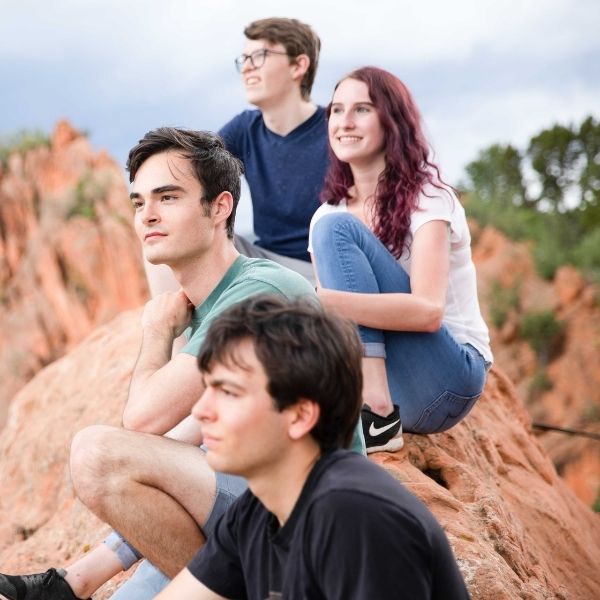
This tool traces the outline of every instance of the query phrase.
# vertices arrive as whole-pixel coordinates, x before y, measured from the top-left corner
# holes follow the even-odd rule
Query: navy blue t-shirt
[[[219,131],[230,151],[244,163],[246,177],[252,197],[254,231],[257,237],[256,244],[268,250],[289,257],[310,261],[307,250],[309,222],[319,205],[319,197],[328,165],[327,125],[324,108],[318,107],[317,111],[308,119],[284,137],[267,129],[260,110],[247,110],[236,116]]]

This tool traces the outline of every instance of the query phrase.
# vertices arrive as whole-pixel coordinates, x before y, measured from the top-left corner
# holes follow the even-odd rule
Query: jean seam
[[[354,221],[339,221],[334,224],[333,233],[335,247],[346,284],[346,290],[355,293],[360,293],[364,290],[359,290],[355,271],[352,260],[348,258],[345,247],[351,243],[366,257],[370,265],[371,264],[363,246],[359,242],[362,233],[356,229]],[[376,328],[368,328],[379,333],[380,341],[368,343],[375,344],[381,344],[383,347],[383,352],[385,355],[385,339],[383,330]],[[358,326],[360,332],[362,326]]]
[[[422,411],[421,415],[413,427],[416,430],[422,426],[431,416],[434,413],[441,407],[445,400],[451,400],[451,396],[455,398],[460,398],[464,405],[458,415],[452,415],[446,414],[443,425],[447,422],[449,418],[456,419],[459,423],[472,408],[473,404],[465,413],[465,406],[476,401],[481,396],[481,392],[471,395],[465,395],[457,393],[447,389],[444,391]],[[442,431],[446,429],[439,428],[434,431],[437,432]],[[427,433],[430,431],[426,431],[422,433]]]

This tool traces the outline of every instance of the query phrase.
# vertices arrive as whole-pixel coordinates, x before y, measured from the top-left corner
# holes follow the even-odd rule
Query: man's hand
[[[194,307],[181,288],[178,292],[166,292],[159,295],[147,302],[144,309],[142,317],[142,328],[146,331],[150,331],[155,334],[169,337],[173,340],[181,335],[189,325]]]
[[[201,373],[198,368],[195,356],[180,353],[171,358],[174,339],[180,335],[190,323],[193,308],[184,291],[169,292],[158,295],[146,304],[142,317],[143,336],[139,356],[132,375],[128,399],[123,415],[124,428],[162,435],[190,415],[191,409],[204,389]],[[199,430],[192,435],[200,438]]]

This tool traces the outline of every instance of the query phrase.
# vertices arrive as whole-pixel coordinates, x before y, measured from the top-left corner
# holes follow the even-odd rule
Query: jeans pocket
[[[465,396],[449,391],[445,391],[428,406],[423,411],[417,422],[410,429],[411,432],[420,433],[435,433],[445,431],[455,425],[463,419],[473,407],[480,394],[469,396]]]

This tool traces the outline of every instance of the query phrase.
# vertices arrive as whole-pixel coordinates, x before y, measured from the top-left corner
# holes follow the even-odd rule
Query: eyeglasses
[[[264,48],[255,51],[250,54],[242,54],[235,59],[235,65],[238,72],[241,72],[247,60],[249,60],[252,68],[259,69],[264,65],[267,55],[272,54],[290,56],[287,52],[279,51]]]

